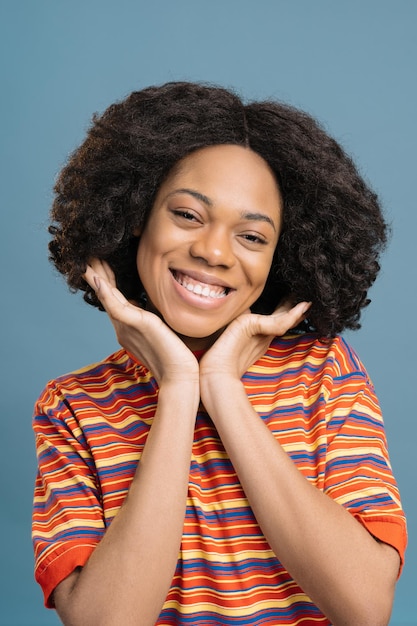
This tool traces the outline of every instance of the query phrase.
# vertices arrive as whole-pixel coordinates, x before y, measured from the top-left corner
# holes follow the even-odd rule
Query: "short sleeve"
[[[93,460],[82,431],[73,412],[57,383],[50,383],[40,397],[35,406],[33,426],[35,435],[38,464],[38,471],[35,485],[32,534],[35,554],[35,577],[43,590],[46,607],[52,607],[51,595],[55,587],[77,567],[85,564],[92,552],[103,536],[105,530],[100,491]]]
[[[332,375],[328,377],[327,420],[327,448],[324,492],[347,509],[375,538],[392,546],[399,552],[402,566],[407,542],[406,520],[401,504],[398,488],[392,472],[381,410],[372,384],[362,364],[354,352],[342,341],[335,352]]]

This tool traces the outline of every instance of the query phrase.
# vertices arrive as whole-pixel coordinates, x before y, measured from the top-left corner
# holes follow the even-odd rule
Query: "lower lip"
[[[231,290],[228,294],[218,298],[211,298],[206,296],[202,296],[188,290],[175,279],[172,273],[171,273],[174,289],[181,299],[191,306],[206,310],[209,309],[214,309],[222,306],[229,298],[233,291]]]

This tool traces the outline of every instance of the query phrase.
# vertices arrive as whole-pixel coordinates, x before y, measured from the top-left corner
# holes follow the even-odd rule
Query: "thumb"
[[[272,335],[280,336],[284,334],[289,330],[296,327],[299,324],[305,319],[305,315],[311,305],[311,302],[301,302],[291,308],[279,306],[273,314],[265,316],[263,315],[258,315],[256,321],[256,326],[259,334]]]

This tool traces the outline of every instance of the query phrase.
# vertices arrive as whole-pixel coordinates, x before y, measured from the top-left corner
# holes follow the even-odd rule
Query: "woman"
[[[375,193],[368,188],[343,150],[308,115],[277,102],[244,103],[229,90],[196,84],[174,83],[134,93],[95,118],[85,141],[73,155],[57,180],[50,248],[52,260],[73,289],[83,289],[86,301],[107,311],[123,349],[102,362],[50,382],[37,403],[34,422],[39,462],[34,514],[36,576],[44,590],[46,605],[56,609],[65,625],[236,624],[387,624],[406,541],[405,521],[388,458],[382,420],[373,387],[358,357],[338,334],[345,328],[355,328],[378,270],[378,255],[386,240],[386,228]]]

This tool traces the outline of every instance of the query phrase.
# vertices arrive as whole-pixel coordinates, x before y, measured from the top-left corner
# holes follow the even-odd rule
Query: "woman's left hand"
[[[282,304],[270,315],[253,314],[249,311],[236,318],[225,330],[200,361],[200,381],[207,377],[214,376],[229,376],[240,379],[250,366],[263,355],[274,337],[284,335],[288,330],[297,326],[304,318],[306,312],[312,303],[301,302],[294,306],[288,301]]]
[[[281,445],[279,434],[270,429],[268,422],[254,407],[241,378],[250,366],[264,354],[273,336],[282,335],[302,321],[309,304],[303,301],[292,308],[290,302],[282,305],[270,316],[243,314],[231,323],[200,361],[200,390],[201,400],[216,429],[256,519],[271,549],[290,575],[333,624],[387,624],[399,565],[399,555],[393,547],[379,542],[342,506],[308,479]],[[281,399],[285,407],[285,392]],[[274,392],[280,393],[279,388],[274,387]]]

